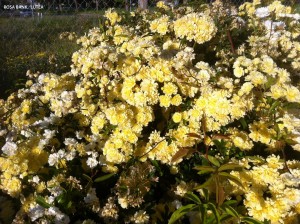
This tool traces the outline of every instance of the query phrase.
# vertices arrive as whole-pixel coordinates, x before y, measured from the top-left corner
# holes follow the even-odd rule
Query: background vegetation
[[[79,16],[48,16],[41,19],[33,18],[0,18],[0,40],[2,44],[0,46],[0,98],[5,98],[12,91],[23,86],[26,73],[30,69],[34,72],[47,72],[62,73],[68,71],[70,66],[72,53],[78,49],[76,40],[71,41],[67,39],[60,40],[60,34],[64,32],[74,32],[78,35],[81,35],[89,29],[93,27],[98,26],[100,13],[96,14],[92,14]]]

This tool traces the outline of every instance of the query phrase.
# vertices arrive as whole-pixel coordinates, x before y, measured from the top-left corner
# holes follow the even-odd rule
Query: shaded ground
[[[26,72],[29,69],[33,71],[61,73],[68,71],[70,66],[72,53],[78,49],[78,47],[75,41],[64,40],[60,40],[59,36],[63,32],[76,32],[77,35],[81,35],[88,31],[90,28],[98,26],[99,22],[100,13],[86,14],[85,15],[49,16],[45,16],[41,19],[36,17],[22,18],[18,17],[0,18],[0,93],[0,98],[4,98],[8,96],[9,92],[17,89],[23,85]]]

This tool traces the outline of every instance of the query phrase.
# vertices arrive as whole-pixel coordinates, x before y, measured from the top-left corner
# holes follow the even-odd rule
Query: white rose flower
[[[17,150],[17,145],[13,142],[6,142],[4,146],[2,148],[3,153],[9,156],[11,156],[15,155],[15,154]]]
[[[260,7],[262,8],[257,8],[255,13],[257,17],[262,18],[264,18],[270,15],[269,9],[266,7]]]

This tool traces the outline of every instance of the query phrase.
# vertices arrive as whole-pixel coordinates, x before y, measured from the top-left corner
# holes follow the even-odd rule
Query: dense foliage
[[[0,188],[3,192],[0,198],[0,218],[5,223],[70,223],[263,223],[299,223],[300,205],[300,161],[292,158],[300,154],[300,124],[299,113],[300,93],[296,83],[300,68],[300,33],[299,16],[278,1],[265,5],[256,0],[236,8],[223,5],[218,1],[210,5],[202,5],[172,9],[159,1],[156,11],[146,12],[118,13],[112,9],[105,12],[101,27],[92,29],[77,41],[83,47],[72,55],[71,71],[61,75],[51,73],[39,74],[28,73],[27,88],[19,90],[0,102],[0,145],[2,149],[0,160]]]

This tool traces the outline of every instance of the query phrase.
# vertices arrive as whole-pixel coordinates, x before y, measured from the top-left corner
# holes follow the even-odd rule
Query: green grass
[[[295,13],[296,13],[300,14],[300,2],[298,5],[297,3],[294,7]]]
[[[59,39],[59,35],[63,32],[75,32],[78,36],[82,35],[91,28],[99,25],[99,17],[101,13],[82,14],[63,16],[46,15],[42,19],[34,18],[0,18],[0,92],[0,98],[6,98],[10,92],[15,90],[25,83],[21,80],[26,78],[26,71],[29,70],[36,72],[52,72],[60,74],[68,71],[71,63],[71,56],[73,52],[77,50],[79,46],[73,41]]]

